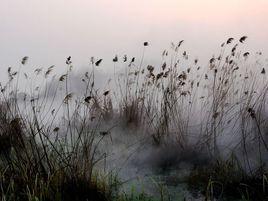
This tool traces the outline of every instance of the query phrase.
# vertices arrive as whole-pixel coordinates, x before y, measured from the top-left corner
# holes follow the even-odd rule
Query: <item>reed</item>
[[[193,169],[189,178],[189,186],[202,188],[207,200],[239,192],[239,195],[248,199],[259,200],[267,198],[266,157],[268,149],[267,140],[267,118],[266,103],[268,86],[265,69],[260,62],[262,58],[260,53],[253,54],[243,50],[247,37],[243,36],[237,41],[231,37],[221,45],[220,52],[209,59],[208,64],[202,66],[196,58],[191,58],[188,52],[183,49],[183,41],[172,45],[170,49],[163,52],[160,66],[145,65],[145,56],[149,43],[144,41],[141,60],[124,55],[122,59],[118,56],[114,56],[114,88],[109,80],[103,89],[96,88],[96,70],[102,66],[102,59],[90,58],[90,70],[84,74],[81,80],[82,95],[72,89],[73,64],[70,55],[66,60],[66,71],[60,76],[53,74],[54,66],[44,69],[36,69],[30,75],[22,72],[27,66],[28,57],[24,57],[18,71],[10,67],[7,71],[9,80],[5,85],[1,85],[0,110],[0,183],[2,200],[90,200],[110,200],[114,199],[137,200],[152,200],[143,194],[131,199],[127,196],[116,194],[120,183],[107,168],[105,164],[110,155],[103,148],[105,139],[113,140],[111,132],[115,127],[120,127],[127,131],[134,131],[137,137],[145,139],[145,143],[157,147],[175,145],[179,154],[190,150],[194,153],[201,153],[207,156],[209,163],[205,166],[201,164]],[[123,73],[118,75],[116,71],[121,66]]]

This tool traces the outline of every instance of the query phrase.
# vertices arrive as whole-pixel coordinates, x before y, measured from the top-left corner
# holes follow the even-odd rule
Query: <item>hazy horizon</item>
[[[105,0],[94,1],[78,0],[49,0],[45,1],[37,0],[3,0],[0,6],[0,24],[1,28],[0,41],[0,69],[4,72],[8,66],[17,66],[23,56],[30,56],[29,66],[42,67],[47,67],[54,64],[59,68],[63,67],[67,56],[71,55],[76,68],[80,69],[88,64],[91,56],[104,58],[103,65],[108,69],[112,69],[111,60],[116,53],[120,56],[125,54],[138,57],[142,55],[142,45],[144,41],[148,41],[150,45],[146,54],[146,59],[150,62],[157,62],[163,49],[170,47],[170,43],[185,40],[184,49],[188,51],[192,58],[207,59],[219,50],[220,44],[230,37],[238,38],[245,34],[249,37],[246,44],[249,51],[262,51],[266,58],[268,49],[268,26],[267,22],[268,1],[264,0],[251,1],[247,0],[227,0],[223,1],[207,0],[165,0],[149,0],[145,1],[135,0],[115,0],[111,1]]]

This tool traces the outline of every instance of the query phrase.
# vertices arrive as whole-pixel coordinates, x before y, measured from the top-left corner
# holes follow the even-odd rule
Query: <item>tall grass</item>
[[[34,79],[38,79],[38,84],[46,83],[42,86],[33,86],[36,88],[28,88],[27,82],[30,78],[27,76],[25,93],[21,93],[17,90],[21,90],[16,81],[14,87],[14,80],[19,79],[20,72],[13,72],[12,69],[8,69],[9,81],[1,90],[1,133],[0,137],[1,145],[1,200],[85,200],[89,199],[100,200],[108,200],[112,195],[111,188],[113,184],[108,184],[104,177],[110,177],[109,173],[102,171],[95,171],[94,166],[106,156],[103,154],[97,154],[99,145],[104,137],[99,134],[98,130],[103,110],[99,111],[97,107],[99,97],[97,97],[92,87],[87,87],[88,92],[84,95],[91,95],[96,102],[90,105],[89,98],[77,98],[76,103],[71,104],[71,100],[74,96],[69,90],[69,79],[71,68],[71,59],[69,56],[66,62],[67,66],[67,73],[59,77],[54,91],[51,84],[55,84],[55,77],[48,81],[50,74],[54,67],[49,67],[41,77],[42,69],[36,69],[34,77],[30,81],[30,87]],[[53,104],[57,98],[59,85],[66,87],[60,104]],[[93,113],[96,109],[95,116],[97,120],[95,124],[89,125],[93,117]],[[27,58],[25,57],[21,63],[25,65]],[[87,82],[91,82],[92,77],[89,77]],[[62,117],[62,121],[57,120],[58,117]]]
[[[133,57],[124,56],[122,62],[117,55],[114,59],[114,87],[109,87],[112,81],[108,81],[104,89],[97,89],[95,72],[102,64],[102,59],[90,59],[91,70],[85,73],[81,81],[83,93],[76,94],[72,87],[73,66],[71,56],[66,59],[66,72],[59,76],[53,74],[54,66],[44,69],[35,69],[31,75],[23,73],[23,68],[27,68],[28,57],[23,58],[18,71],[8,68],[8,83],[1,85],[0,126],[0,152],[1,200],[109,200],[113,199],[119,183],[106,168],[106,161],[109,155],[103,148],[103,140],[108,138],[112,141],[111,130],[118,125],[128,130],[136,130],[137,137],[144,137],[147,143],[156,147],[167,146],[175,143],[179,154],[186,150],[194,150],[208,156],[209,160],[207,166],[195,167],[191,176],[190,184],[202,182],[199,186],[205,186],[210,189],[217,184],[225,191],[229,191],[227,187],[235,183],[240,185],[249,181],[263,181],[261,185],[263,189],[260,200],[266,196],[266,157],[268,148],[267,141],[267,121],[266,114],[267,82],[265,68],[260,65],[261,53],[253,55],[243,50],[246,37],[242,37],[235,45],[231,37],[222,45],[219,54],[212,57],[204,67],[200,65],[198,59],[192,59],[183,48],[183,41],[172,45],[171,49],[163,52],[160,66],[144,65],[144,59],[149,43],[144,43],[142,58],[138,61]],[[206,196],[211,200],[215,191],[206,191]],[[228,161],[235,156],[237,159],[235,164]],[[123,73],[117,74],[116,69],[121,67]],[[103,130],[104,126],[113,124],[109,129]],[[225,176],[234,177],[226,181]],[[255,196],[250,193],[246,196]]]
[[[157,67],[149,65],[144,67],[136,66],[131,61],[127,69],[119,86],[127,90],[119,90],[119,106],[122,119],[127,119],[127,123],[132,123],[152,137],[153,144],[157,146],[169,146],[170,142],[176,141],[178,145],[178,155],[181,149],[194,149],[209,156],[210,160],[206,169],[212,175],[219,162],[225,164],[234,155],[238,156],[239,172],[244,176],[238,176],[240,182],[250,186],[252,179],[258,181],[260,186],[252,184],[253,192],[264,185],[260,181],[266,178],[267,146],[267,111],[266,107],[267,93],[267,82],[265,64],[262,60],[262,52],[250,53],[244,50],[244,42],[247,37],[241,37],[237,43],[231,38],[221,45],[221,50],[219,54],[213,56],[205,67],[200,66],[197,59],[190,61],[188,53],[182,49],[182,41],[177,44],[173,44],[170,51],[164,50],[162,57],[162,63]],[[228,177],[229,171],[237,171],[228,169],[223,176],[228,178],[231,182],[222,184],[224,188],[232,183],[233,179]],[[265,191],[260,197],[250,194],[250,199],[263,200],[266,196]],[[222,182],[220,178],[214,177],[216,183]]]

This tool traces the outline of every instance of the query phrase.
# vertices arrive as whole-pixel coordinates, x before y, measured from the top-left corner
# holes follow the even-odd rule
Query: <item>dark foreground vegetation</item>
[[[155,196],[143,191],[124,192],[121,187],[125,181],[117,175],[121,167],[110,168],[112,163],[106,142],[114,143],[118,139],[116,131],[120,130],[128,138],[137,138],[140,144],[155,151],[157,156],[150,155],[142,159],[142,164],[162,171],[187,169],[187,174],[176,183],[186,182],[191,199],[208,200],[248,200],[259,201],[268,200],[267,155],[268,148],[267,95],[268,85],[265,67],[267,66],[261,52],[253,53],[245,51],[246,36],[236,41],[231,37],[221,45],[221,51],[211,58],[206,66],[200,66],[197,58],[192,58],[182,49],[183,41],[172,45],[171,49],[163,52],[160,66],[153,66],[145,64],[144,60],[148,43],[144,43],[143,55],[140,60],[126,56],[113,58],[115,71],[113,80],[109,80],[103,89],[96,88],[96,74],[102,63],[102,59],[90,58],[90,69],[80,79],[81,92],[73,89],[72,70],[73,66],[71,56],[66,59],[66,74],[52,77],[54,66],[44,69],[38,68],[30,75],[23,70],[27,67],[28,57],[23,57],[19,69],[8,68],[7,72],[9,80],[6,84],[1,84],[0,125],[0,195],[2,201],[57,201],[86,200],[95,201],[172,200],[168,193],[161,190]],[[126,159],[131,160],[132,153],[126,152]],[[188,200],[187,196],[175,199]],[[165,154],[160,154],[163,149]]]

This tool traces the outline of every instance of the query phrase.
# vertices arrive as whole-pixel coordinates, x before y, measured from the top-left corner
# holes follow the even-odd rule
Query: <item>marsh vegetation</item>
[[[78,80],[73,79],[76,75],[72,72],[75,67],[70,56],[66,60],[66,70],[61,76],[53,73],[54,65],[45,69],[37,68],[31,74],[23,72],[27,65],[28,57],[22,58],[19,69],[7,68],[8,82],[1,85],[0,126],[0,193],[2,201],[13,200],[46,201],[51,200],[90,200],[94,201],[123,200],[267,200],[268,195],[267,162],[268,141],[267,100],[268,83],[266,72],[267,62],[263,57],[261,52],[247,52],[245,45],[247,37],[243,36],[238,40],[230,38],[220,46],[220,52],[209,59],[206,65],[200,65],[197,58],[191,58],[183,48],[183,41],[172,43],[171,48],[162,52],[160,66],[145,65],[144,60],[149,42],[144,42],[141,59],[126,55],[113,57],[114,73],[111,80],[98,80],[98,69],[103,67],[101,58],[90,58],[89,67]],[[184,191],[177,197],[176,192],[184,185]],[[101,88],[95,85],[98,81],[105,83]]]

